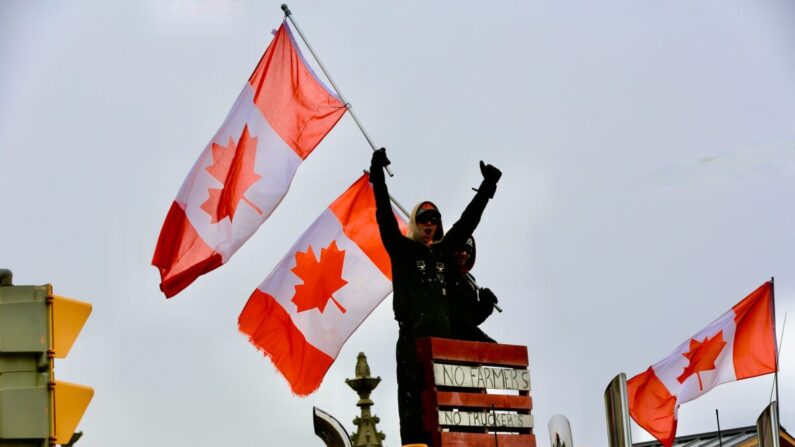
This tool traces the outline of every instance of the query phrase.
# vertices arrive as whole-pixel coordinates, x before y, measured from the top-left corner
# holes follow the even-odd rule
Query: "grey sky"
[[[577,447],[606,445],[602,391],[616,373],[637,374],[663,357],[773,275],[776,279],[777,321],[795,318],[795,210],[795,4],[791,1],[632,1],[605,2],[541,1],[493,2],[289,2],[297,19],[378,145],[387,146],[396,176],[388,181],[392,194],[408,207],[425,198],[438,202],[448,226],[458,216],[481,178],[476,165],[481,158],[501,168],[505,174],[478,230],[477,280],[495,291],[505,312],[489,318],[483,329],[501,342],[529,346],[538,446],[548,445],[546,423],[554,413],[569,417]],[[353,376],[356,352],[366,351],[373,373],[385,379],[373,395],[388,447],[399,446],[393,349],[397,333],[388,298],[348,341],[317,394],[297,399],[277,371],[237,330],[237,317],[250,294],[321,211],[368,167],[370,148],[347,116],[299,169],[285,202],[230,261],[167,302],[158,290],[158,273],[149,264],[163,219],[188,170],[222,121],[282,19],[278,1],[0,1],[0,188],[4,195],[0,225],[0,267],[13,268],[16,284],[53,283],[56,293],[92,302],[95,310],[68,358],[57,362],[58,378],[95,387],[96,394],[81,424],[81,447],[151,445],[322,445],[312,433],[310,412],[313,404],[333,414],[350,429],[357,397],[342,381]],[[772,376],[724,385],[680,409],[679,435],[715,430],[714,409],[720,409],[722,429],[753,424],[769,398]],[[789,322],[781,364],[781,413],[784,427],[795,427],[795,322]]]

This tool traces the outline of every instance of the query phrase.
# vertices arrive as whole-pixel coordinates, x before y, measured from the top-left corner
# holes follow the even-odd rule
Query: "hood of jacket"
[[[473,267],[475,262],[476,256],[476,246],[475,242],[474,237],[470,236],[465,244],[471,246],[471,252],[469,258],[464,266],[464,273],[469,272]]]
[[[438,207],[433,203],[429,201],[422,201],[414,206],[409,221],[407,235],[405,236],[416,241],[423,243],[423,241],[418,229],[416,218],[418,211],[423,204],[431,204],[438,212]],[[441,217],[440,217],[436,232],[433,237],[433,241],[436,242],[440,241],[444,236],[444,232]]]

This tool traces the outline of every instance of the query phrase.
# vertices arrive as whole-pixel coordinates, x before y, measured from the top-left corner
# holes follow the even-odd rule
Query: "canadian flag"
[[[305,63],[288,25],[283,22],[221,127],[203,151],[185,180],[165,219],[152,262],[161,272],[161,289],[167,297],[172,297],[190,284],[199,276],[224,264],[272,213],[287,192],[297,168],[346,112],[346,106],[319,81]]]
[[[294,393],[303,396],[315,391],[346,340],[383,299],[392,291],[390,259],[381,241],[375,217],[375,199],[366,173],[327,208],[296,242],[288,253],[252,294],[239,317],[239,328],[257,348],[264,352],[288,381]],[[404,234],[406,229],[405,221],[398,219]]]
[[[693,400],[720,384],[776,372],[776,343],[773,314],[773,283],[766,282],[727,312],[708,326],[683,343],[670,355],[627,382],[629,411],[633,419],[666,447],[672,446],[675,437],[679,404]]]

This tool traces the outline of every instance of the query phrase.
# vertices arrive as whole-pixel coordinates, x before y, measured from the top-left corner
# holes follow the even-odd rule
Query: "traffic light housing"
[[[55,295],[50,285],[36,286],[15,286],[8,284],[0,286],[0,445],[18,447],[36,446],[41,447],[68,443],[93,395],[93,388],[54,380],[54,358],[65,358],[91,312],[91,304]]]

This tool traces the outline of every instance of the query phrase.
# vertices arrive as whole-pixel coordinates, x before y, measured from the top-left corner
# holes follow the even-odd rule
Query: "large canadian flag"
[[[288,381],[293,392],[299,395],[307,395],[316,390],[347,339],[384,298],[392,291],[390,259],[381,241],[375,217],[375,201],[369,178],[365,174],[326,209],[293,246],[290,251],[252,294],[239,317],[239,328],[257,348],[265,353]],[[398,217],[399,223],[405,234],[405,222]]]
[[[630,415],[637,423],[667,447],[672,445],[675,437],[679,405],[699,397],[719,384],[776,372],[776,343],[773,314],[773,283],[766,282],[727,312],[708,326],[680,345],[667,357],[627,382]]]
[[[199,276],[224,264],[273,212],[288,190],[296,169],[340,119],[346,110],[345,105],[319,81],[305,63],[288,25],[283,22],[219,130],[205,148],[185,180],[166,217],[152,261],[161,273],[161,289],[167,297],[173,296],[189,285]]]

